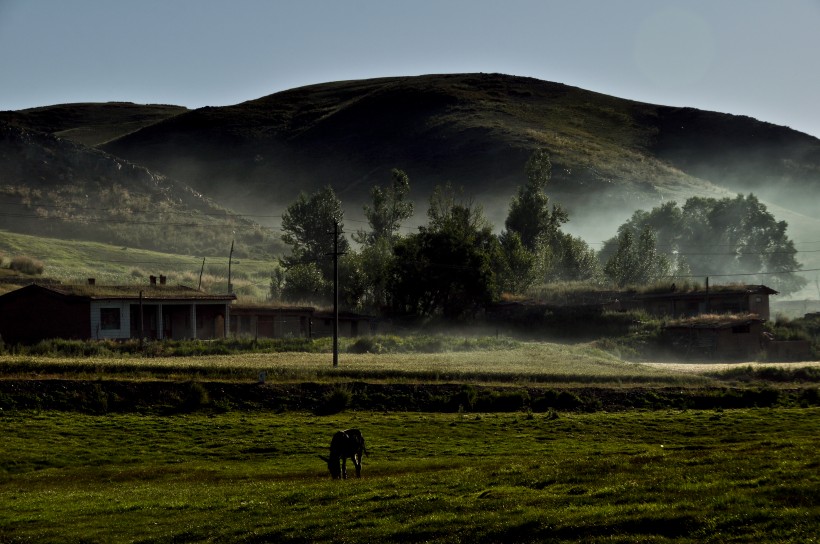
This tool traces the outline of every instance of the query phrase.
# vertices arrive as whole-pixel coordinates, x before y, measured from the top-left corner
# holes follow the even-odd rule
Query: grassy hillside
[[[100,151],[43,133],[0,123],[0,227],[13,231],[57,238],[93,240],[130,247],[136,247],[176,253],[188,253],[206,256],[221,255],[228,251],[232,240],[238,239],[238,255],[268,255],[281,252],[283,248],[274,233],[247,219],[238,216],[184,184]]]
[[[12,257],[24,255],[43,261],[44,269],[41,276],[34,276],[10,278],[6,269],[0,276],[0,294],[27,283],[43,278],[69,283],[84,283],[89,278],[95,278],[99,284],[117,285],[148,284],[150,275],[166,275],[169,283],[198,287],[203,255],[181,255],[157,252],[84,241],[72,241],[13,233],[0,230],[0,257],[3,265],[8,267],[8,262]],[[235,291],[240,298],[251,300],[264,300],[269,292],[270,275],[274,266],[274,260],[255,260],[247,258],[233,259],[231,273]],[[201,288],[209,292],[226,292],[229,245],[220,256],[206,256]]]
[[[229,107],[204,108],[175,116],[103,145],[105,150],[172,175],[239,209],[274,208],[288,203],[300,191],[331,183],[351,210],[358,210],[371,185],[387,181],[390,168],[401,167],[409,173],[415,199],[425,201],[434,185],[448,181],[462,185],[486,207],[491,217],[502,217],[515,186],[523,181],[523,166],[532,149],[546,147],[553,157],[553,179],[549,194],[570,208],[574,222],[600,223],[599,203],[623,217],[635,208],[651,206],[671,198],[681,200],[693,194],[721,196],[764,186],[772,181],[784,184],[783,190],[771,193],[790,207],[793,193],[820,187],[820,141],[788,129],[742,117],[638,103],[559,84],[496,74],[462,74],[390,78],[330,83],[290,90]],[[748,150],[758,153],[755,161],[749,161]]]
[[[101,103],[62,104],[15,111],[0,112],[0,122],[6,122],[12,125],[51,134],[84,145],[95,146],[130,133],[162,120],[187,111],[185,107],[169,105],[143,105],[119,102]]]

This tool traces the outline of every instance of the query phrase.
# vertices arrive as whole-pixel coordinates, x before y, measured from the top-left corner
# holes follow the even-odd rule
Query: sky
[[[820,137],[820,0],[345,0],[0,0],[0,111],[64,103],[121,101],[183,105],[190,108],[230,105],[300,86],[333,81],[440,73],[495,72],[536,78],[648,103],[689,107],[749,116]]]

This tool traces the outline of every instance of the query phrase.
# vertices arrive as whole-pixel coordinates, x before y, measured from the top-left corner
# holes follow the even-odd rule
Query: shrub
[[[189,381],[185,388],[185,394],[183,402],[183,408],[190,410],[195,410],[209,404],[210,400],[207,389],[200,383],[196,381]]]
[[[38,275],[42,274],[44,270],[44,266],[43,262],[27,256],[19,256],[12,259],[10,265],[11,269],[21,273],[32,275]]]
[[[509,412],[521,410],[528,406],[530,399],[529,393],[525,390],[518,390],[514,391],[498,391],[492,392],[488,395],[479,396],[476,402],[476,410],[484,412]]]
[[[346,409],[350,404],[352,396],[351,392],[347,388],[337,387],[325,395],[321,405],[317,407],[315,411],[316,415],[331,415],[339,413]]]

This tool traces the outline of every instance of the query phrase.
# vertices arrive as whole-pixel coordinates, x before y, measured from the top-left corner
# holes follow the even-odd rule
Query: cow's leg
[[[362,456],[361,452],[357,452],[359,453],[354,454],[353,460],[355,465],[356,473],[356,477],[360,479],[361,471],[361,460]]]
[[[342,461],[342,479],[346,479],[346,462],[347,458],[343,456]]]

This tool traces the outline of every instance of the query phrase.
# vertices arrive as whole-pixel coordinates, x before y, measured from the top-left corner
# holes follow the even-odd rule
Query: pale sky
[[[190,107],[230,105],[299,86],[332,81],[438,73],[497,72],[558,82],[632,100],[745,115],[820,136],[820,0],[316,0],[0,0],[0,111],[63,103],[119,101],[174,104]]]

